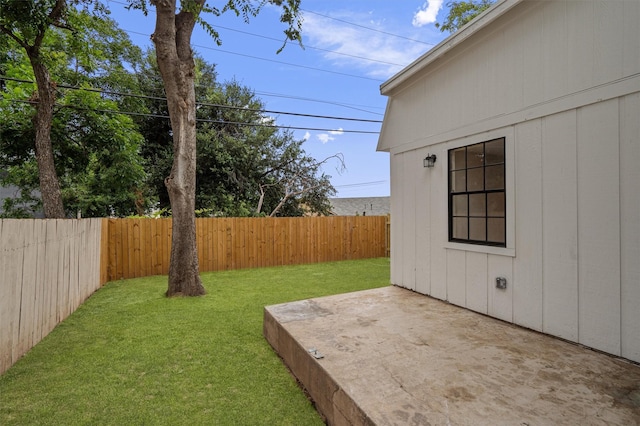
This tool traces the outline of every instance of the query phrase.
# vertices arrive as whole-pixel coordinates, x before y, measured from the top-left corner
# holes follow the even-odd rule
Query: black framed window
[[[449,241],[467,243],[506,247],[505,152],[505,138],[499,138],[454,149],[448,150],[449,174]]]

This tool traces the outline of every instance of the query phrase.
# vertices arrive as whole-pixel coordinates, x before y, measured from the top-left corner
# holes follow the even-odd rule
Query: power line
[[[354,188],[368,186],[374,186],[386,183],[388,181],[384,180],[380,180],[382,181],[375,181],[356,183],[352,184],[336,185],[335,188]]]
[[[316,71],[355,78],[369,80],[382,83],[384,80],[358,75],[346,73],[298,64],[272,59],[236,52],[196,44],[192,44],[193,47],[209,50],[222,53],[244,57],[252,59],[275,63],[279,64]],[[128,33],[146,36],[151,36],[149,35],[129,30],[122,30]]]
[[[300,11],[317,15],[329,19],[365,29],[371,31],[381,33],[387,35],[430,46],[435,46],[435,44],[415,39],[392,33],[358,24],[312,11],[300,8]],[[324,51],[341,55],[349,56],[360,59],[391,65],[404,66],[404,65],[387,62],[348,54],[312,46],[305,46],[312,49]],[[266,36],[221,26],[215,26],[215,27],[237,32],[266,39],[282,42],[282,40]],[[106,0],[109,2],[128,6],[128,3],[115,0]]]
[[[252,89],[250,89],[254,94],[267,97],[273,97],[289,99],[310,102],[320,103],[339,106],[345,108],[381,116],[385,114],[378,112],[368,110],[370,109],[384,109],[384,107],[377,106],[356,104],[333,101],[314,98],[302,97],[292,95],[261,91]],[[210,88],[211,86],[201,84],[197,84],[194,86],[201,88]],[[153,81],[162,83],[160,79],[154,78]]]
[[[384,114],[379,112],[372,111],[364,108],[379,109],[384,109],[384,107],[346,103],[333,101],[314,98],[301,97],[292,95],[261,91],[250,89],[254,94],[266,97],[272,97],[289,99],[302,101],[319,103],[338,106],[345,108],[380,116],[384,116]],[[194,86],[201,88],[210,88],[208,85],[197,84]],[[154,81],[162,83],[160,80],[155,79]]]
[[[333,50],[326,49],[315,46],[304,45],[304,48],[321,51],[334,54],[363,60],[373,62],[379,63],[387,65],[392,65],[402,67],[406,66],[406,64],[400,64],[364,57],[350,54]],[[262,35],[240,30],[222,26],[218,25],[215,25],[215,28],[217,28],[235,32],[269,40],[276,41],[282,44],[282,40],[272,37]],[[290,41],[286,41],[285,44],[290,44]]]
[[[285,98],[310,102],[326,103],[382,116],[382,113],[375,112],[357,107],[370,108],[380,108],[375,107],[327,101],[309,98],[302,98],[291,95],[254,91],[256,93],[264,96]],[[398,66],[404,65],[351,55],[331,50],[327,50],[317,47],[309,47],[313,49],[322,50],[333,53],[386,64]],[[279,41],[281,40],[269,37],[221,26],[216,27],[269,39]],[[344,74],[317,68],[306,67],[310,69],[350,76],[358,78],[367,78],[369,77],[356,76],[349,74]],[[150,37],[150,35],[134,31],[122,29],[124,31],[133,34]],[[108,3],[113,3],[128,6],[128,3],[115,0],[108,0]],[[390,33],[385,34],[403,38],[405,37]],[[201,46],[193,45],[207,49],[216,50],[206,46]],[[382,80],[368,78],[377,82],[382,82]],[[299,66],[296,64],[284,63],[293,66]],[[353,25],[358,25],[345,21],[343,22]],[[375,31],[380,31],[366,27],[363,27]],[[225,53],[234,53],[232,52],[227,52],[220,50]],[[264,58],[255,58],[259,60]],[[409,39],[415,42],[416,40]]]
[[[205,106],[225,109],[229,109],[247,111],[258,113],[262,113],[297,116],[311,118],[328,119],[350,121],[372,123],[382,123],[382,120],[375,120],[346,117],[330,116],[278,111],[274,110],[248,108],[236,106],[201,102],[197,102],[195,106]],[[146,95],[119,92],[94,88],[87,88],[74,86],[63,84],[58,84],[57,87],[73,90],[81,90],[91,92],[144,99],[167,101],[165,97],[158,97]],[[11,81],[21,83],[34,84],[34,81],[13,78],[0,75],[0,80]]]
[[[316,71],[338,75],[367,80],[378,82],[382,83],[384,80],[369,77],[329,70],[298,64],[291,63],[283,61],[259,57],[251,55],[234,52],[221,49],[218,49],[200,45],[194,45],[192,46],[214,51],[248,58],[290,66]]]
[[[196,119],[197,122],[211,123],[216,124],[228,124],[253,127],[276,128],[286,130],[300,130],[309,131],[332,132],[338,131],[342,133],[361,134],[380,134],[376,131],[353,130],[320,128],[306,127],[288,126],[260,123],[251,123],[209,119]],[[144,113],[103,109],[96,109],[84,108],[71,105],[67,105],[55,104],[55,106],[87,111],[106,113],[118,114],[134,116],[171,119],[168,115],[158,114]],[[34,105],[38,103],[37,101],[11,99],[10,102],[19,103],[24,103]]]
[[[348,104],[331,101],[300,97],[290,95],[257,91],[253,92],[259,95],[270,97],[277,97],[303,101],[312,102],[323,103],[333,105],[364,112],[376,115],[384,116],[384,113],[374,112],[362,108],[382,108],[380,107],[368,106],[353,104]],[[360,106],[361,108],[357,108]]]
[[[326,15],[316,12],[303,9],[300,9],[301,11],[323,17],[329,19],[344,23],[350,25],[358,27],[375,32],[376,32],[391,36],[430,46],[435,46],[435,44],[426,42],[419,40],[399,35],[358,24],[337,18]]]

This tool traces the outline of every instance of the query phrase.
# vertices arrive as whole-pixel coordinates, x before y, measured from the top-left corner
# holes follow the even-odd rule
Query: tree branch
[[[0,24],[0,31],[7,35],[11,38],[23,48],[26,50],[30,47],[28,44],[18,37],[10,30],[6,27],[4,25]]]
[[[274,217],[289,199],[309,192],[321,187],[323,183],[313,184],[308,183],[313,180],[304,175],[304,170],[300,170],[286,179],[285,190],[284,196],[268,217]],[[339,153],[328,157],[321,161],[312,164],[312,167],[317,168],[328,161],[333,158],[338,159],[340,164],[340,171],[345,169],[343,154]],[[261,210],[264,193],[263,187],[276,185],[278,183],[282,182],[285,178],[281,178],[276,184],[266,185],[260,185],[261,194],[259,206]],[[298,179],[303,181],[298,183],[301,188],[297,190],[291,190],[291,188],[295,186]]]
[[[59,21],[65,9],[66,5],[66,0],[56,0],[55,4],[48,16],[46,21],[41,24],[42,26],[38,29],[38,33],[35,38],[32,48],[36,49],[36,51],[39,51],[43,40],[47,30],[50,24],[55,26],[55,23]]]

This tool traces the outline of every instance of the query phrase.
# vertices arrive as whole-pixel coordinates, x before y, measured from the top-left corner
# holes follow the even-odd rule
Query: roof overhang
[[[457,46],[482,29],[486,27],[512,8],[525,0],[498,0],[489,8],[459,30],[447,38],[385,82],[380,87],[380,91],[382,95],[388,96],[405,83],[437,61]]]

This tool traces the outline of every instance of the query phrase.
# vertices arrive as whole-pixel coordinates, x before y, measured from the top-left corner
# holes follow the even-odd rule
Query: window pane
[[[453,218],[452,222],[453,230],[452,229],[453,238],[458,239],[468,239],[467,218]]]
[[[456,195],[452,197],[453,199],[453,216],[468,216],[468,212],[467,195]]]
[[[468,178],[467,187],[467,191],[482,191],[484,188],[484,183],[483,168],[477,168],[475,169],[471,169],[467,170],[467,180]]]
[[[482,218],[469,218],[469,239],[479,241],[486,241],[486,219]]]
[[[485,194],[470,194],[469,197],[469,216],[475,216],[486,217],[486,199]]]
[[[492,141],[485,144],[485,164],[488,165],[500,163],[504,163],[504,139],[499,139]]]
[[[463,147],[453,150],[449,151],[450,170],[457,170],[466,168],[465,153],[465,148]]]
[[[505,138],[503,137],[449,150],[447,155],[449,178],[449,236],[450,240],[482,244],[506,246],[506,237],[505,144]]]
[[[500,243],[506,243],[505,238],[505,218],[488,218],[488,236],[487,240],[491,242]]]
[[[483,166],[484,162],[484,143],[473,145],[467,147],[467,168],[478,167]]]
[[[488,206],[487,213],[488,216],[501,217],[505,217],[505,196],[504,192],[498,192],[496,193],[491,193],[487,194],[487,202]]]
[[[466,170],[461,170],[463,171],[451,172],[450,183],[451,181],[451,191],[455,193],[458,192],[462,192],[466,191]]]
[[[504,165],[499,165],[497,166],[490,166],[485,168],[486,178],[486,190],[500,189],[504,189]]]

